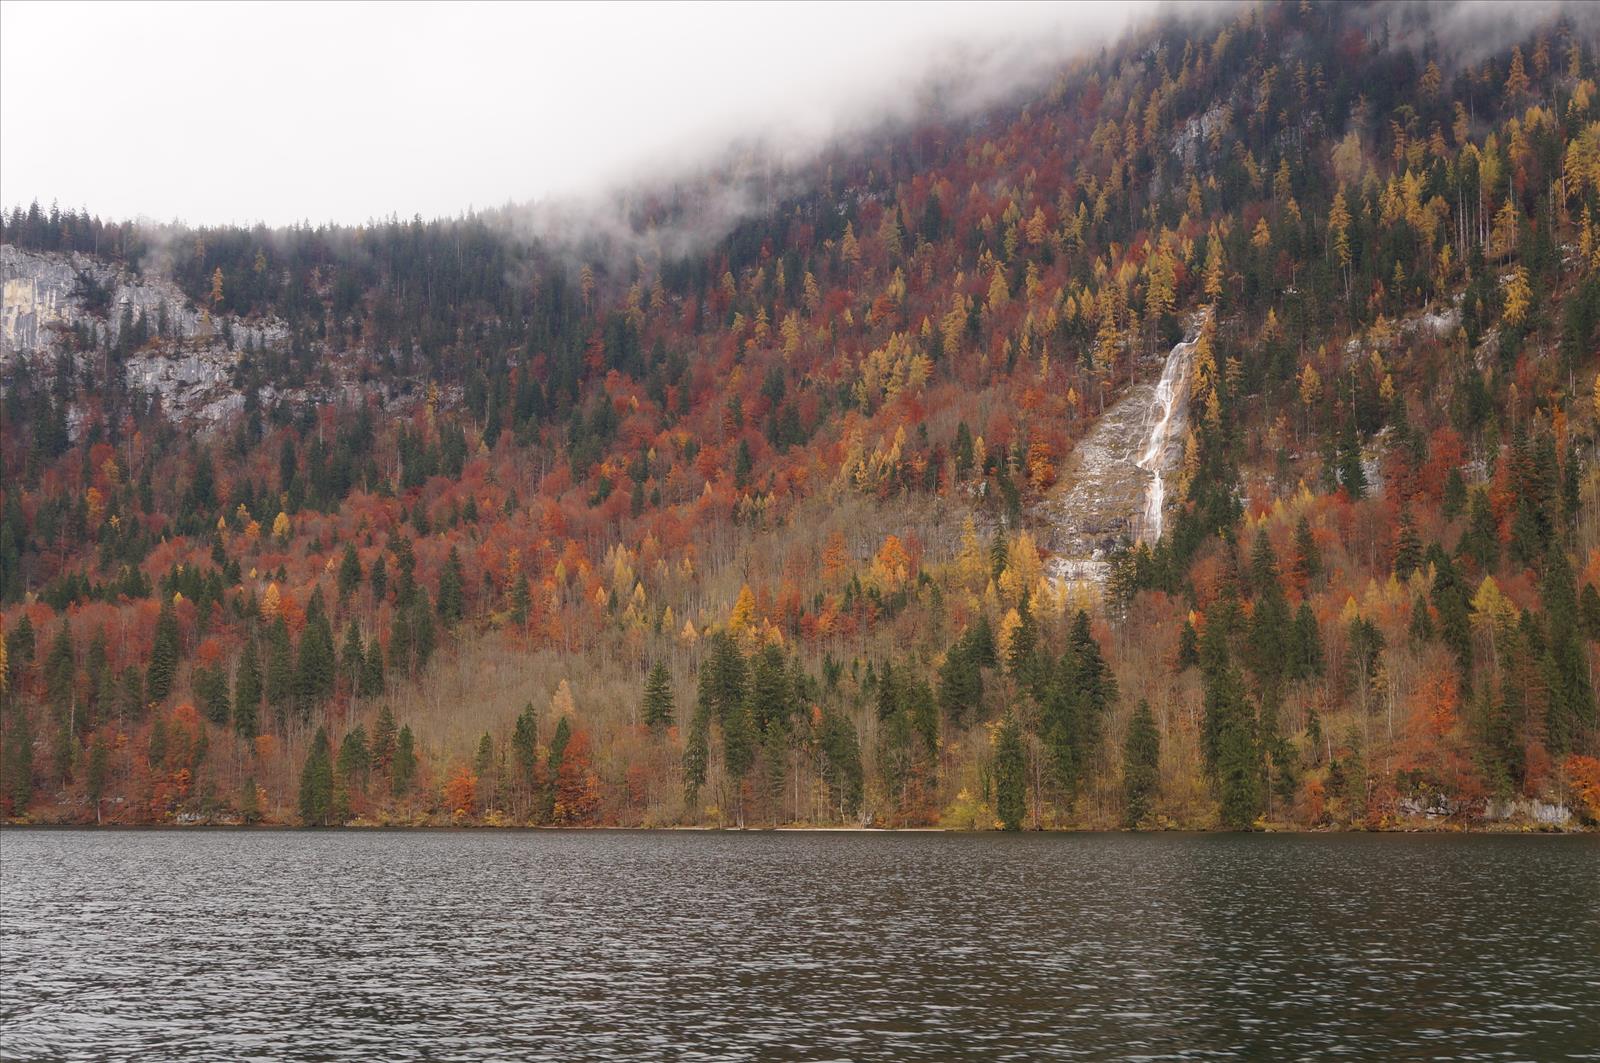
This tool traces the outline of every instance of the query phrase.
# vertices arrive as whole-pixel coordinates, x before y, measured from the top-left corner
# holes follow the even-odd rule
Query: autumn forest
[[[785,166],[737,156],[677,185],[641,185],[608,201],[609,225],[556,239],[513,209],[347,226],[190,227],[117,221],[33,202],[4,212],[5,348],[0,363],[0,814],[32,823],[1249,829],[1594,828],[1600,808],[1600,37],[1584,11],[1525,19],[1517,39],[1472,52],[1415,8],[1303,2],[1165,14],[1002,103],[974,112],[935,108]],[[1115,414],[1155,392],[1177,420],[1170,462],[1105,461]],[[1091,474],[1155,507],[1086,546]],[[749,209],[711,221],[704,205],[732,190]]]

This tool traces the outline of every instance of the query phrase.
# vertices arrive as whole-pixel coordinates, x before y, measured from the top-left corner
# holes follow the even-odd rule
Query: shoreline
[[[1545,824],[1509,822],[1492,826],[1414,825],[1369,828],[1336,826],[1310,828],[1270,826],[1251,831],[1180,827],[1153,829],[1119,828],[1055,828],[1008,831],[933,827],[815,826],[808,825],[748,826],[675,825],[671,826],[491,824],[463,823],[351,823],[327,827],[312,827],[287,823],[113,823],[29,822],[0,820],[0,831],[147,832],[257,832],[318,834],[351,833],[630,833],[821,834],[895,835],[906,834],[993,835],[1250,835],[1273,836],[1389,835],[1578,836],[1600,835],[1600,829],[1578,825],[1561,827]]]

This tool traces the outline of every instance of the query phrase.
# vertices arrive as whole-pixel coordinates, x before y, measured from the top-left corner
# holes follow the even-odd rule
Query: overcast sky
[[[1058,6],[996,3],[706,6],[650,4],[452,5],[395,4],[85,5],[7,2],[0,6],[0,204],[56,201],[114,218],[224,222],[363,221],[375,217],[452,215],[476,207],[574,195],[669,164],[692,163],[735,136],[765,135],[785,145],[814,144],[845,123],[904,104],[910,87],[961,48],[990,54],[984,89],[1076,49],[1102,45],[1141,5],[1098,3]]]

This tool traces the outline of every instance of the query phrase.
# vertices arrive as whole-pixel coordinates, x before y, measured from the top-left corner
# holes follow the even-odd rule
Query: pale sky
[[[0,4],[0,206],[56,201],[107,217],[218,223],[358,222],[390,215],[451,216],[472,208],[576,195],[669,166],[693,165],[735,136],[764,135],[799,152],[847,126],[904,107],[912,85],[951,62],[952,48],[988,54],[982,83],[1027,76],[1075,49],[1099,48],[1133,16],[1151,12],[1148,3],[1019,4],[977,3],[687,5],[643,4],[69,4],[13,1]]]

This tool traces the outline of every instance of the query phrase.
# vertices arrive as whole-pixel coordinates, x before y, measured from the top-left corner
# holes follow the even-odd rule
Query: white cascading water
[[[1151,413],[1153,422],[1145,449],[1135,462],[1136,466],[1151,473],[1151,481],[1146,490],[1145,503],[1140,528],[1140,539],[1153,544],[1162,534],[1165,497],[1164,475],[1169,449],[1182,426],[1181,408],[1187,399],[1186,376],[1194,341],[1186,340],[1174,346],[1168,357],[1152,400]]]

